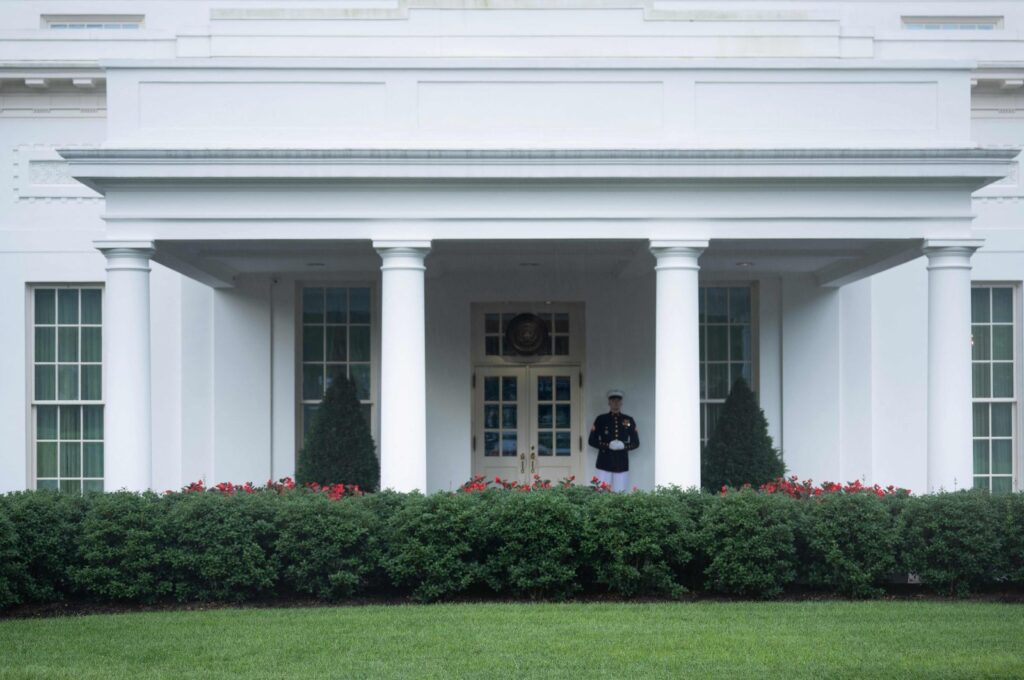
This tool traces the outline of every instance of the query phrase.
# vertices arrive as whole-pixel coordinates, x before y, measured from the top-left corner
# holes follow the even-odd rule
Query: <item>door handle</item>
[[[535,473],[536,453],[534,450],[531,450],[530,458],[531,462],[531,473]],[[530,448],[533,449],[533,447]]]
[[[521,469],[521,474],[525,474],[525,459],[526,461],[525,453],[520,453]]]

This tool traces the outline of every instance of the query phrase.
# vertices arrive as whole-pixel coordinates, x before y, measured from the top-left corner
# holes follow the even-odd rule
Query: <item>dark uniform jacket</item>
[[[624,472],[629,470],[628,452],[639,447],[639,437],[636,422],[632,417],[623,413],[616,414],[609,412],[597,417],[591,430],[588,441],[589,445],[598,449],[597,468],[609,472]],[[610,450],[607,445],[615,439],[622,441],[625,445],[625,449],[618,451]]]

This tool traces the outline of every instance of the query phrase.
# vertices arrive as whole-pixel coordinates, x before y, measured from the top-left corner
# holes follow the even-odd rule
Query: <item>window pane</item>
[[[991,321],[990,310],[990,292],[988,288],[972,288],[972,323],[988,323]]]
[[[61,480],[59,486],[60,492],[80,494],[81,492],[81,482],[78,480]]]
[[[489,313],[485,315],[485,333],[496,334],[500,332],[499,314]]]
[[[974,325],[972,328],[972,359],[976,361],[983,361],[991,359],[991,343],[990,332],[991,326],[985,325]]]
[[[58,365],[58,393],[57,395],[59,400],[75,400],[79,399],[78,384],[78,375],[79,369],[78,365]]]
[[[326,291],[326,319],[328,323],[347,323],[348,319],[347,308],[348,289],[344,288],[328,288]]]
[[[307,326],[303,326],[303,361],[307,362],[323,360],[324,330],[323,326]]]
[[[308,433],[312,424],[318,405],[314,404],[305,404],[302,409],[303,411],[303,436],[305,437]]]
[[[56,397],[56,365],[36,365],[34,371],[34,388],[36,400],[54,400]]]
[[[1013,360],[1013,327],[1009,325],[1003,325],[1001,326],[992,326],[992,358],[995,360]]]
[[[750,334],[750,326],[734,326],[730,328],[730,354],[729,359],[736,361],[749,361],[751,357]]]
[[[77,442],[60,442],[60,477],[81,477],[81,444]]]
[[[1011,437],[1013,433],[1012,420],[1012,405],[1008,403],[993,403],[991,406],[991,436],[996,437]]]
[[[103,406],[82,406],[83,426],[83,433],[82,438],[88,440],[103,440]]]
[[[56,321],[55,289],[36,289],[34,294],[35,300],[35,309],[34,320],[36,324],[54,324]]]
[[[102,367],[99,365],[83,365],[81,368],[81,387],[82,391],[81,400],[102,400]]]
[[[554,336],[554,354],[560,356],[566,356],[570,354],[570,341],[569,336],[563,336]]]
[[[100,362],[102,359],[102,329],[99,327],[83,327],[81,330],[81,361],[86,362]]]
[[[556,333],[569,333],[569,315],[566,313],[556,313],[554,316],[554,329]]]
[[[54,362],[56,353],[56,337],[55,328],[51,327],[36,327],[35,332],[34,355],[35,362]]]
[[[62,327],[58,329],[58,360],[61,362],[74,362],[78,361],[78,327]]]
[[[497,336],[490,336],[485,338],[485,354],[488,356],[498,356],[500,353],[500,338]]]
[[[55,491],[59,489],[59,482],[54,479],[52,480],[38,480],[36,486],[37,490],[50,490]]]
[[[366,324],[370,323],[370,290],[367,288],[352,288],[350,291],[350,297],[349,301],[350,309],[350,323],[362,323]]]
[[[972,380],[973,396],[977,398],[988,398],[992,396],[991,389],[991,363],[975,363],[972,367]]]
[[[1004,477],[992,477],[992,493],[1010,493],[1012,490],[1012,478],[1008,476]]]
[[[325,391],[330,388],[334,381],[339,378],[344,379],[348,377],[348,373],[344,364],[328,364],[326,366],[324,387]]]
[[[992,440],[992,474],[1012,474],[1012,440],[1006,439]]]
[[[102,492],[103,490],[103,480],[83,480],[83,493]]]
[[[1013,376],[1013,362],[997,362],[992,364],[992,396],[996,398],[1008,398],[1013,397],[1014,393]]]
[[[37,440],[56,440],[58,431],[57,424],[57,406],[39,406],[36,410],[36,436]]]
[[[721,361],[728,360],[728,326],[707,326],[707,339],[706,356],[708,361]]]
[[[303,291],[302,310],[304,323],[323,323],[324,319],[324,288],[305,288]]]
[[[721,287],[707,288],[707,297],[705,313],[707,323],[725,323],[728,319],[727,309],[728,305],[727,297],[729,289]]]
[[[351,326],[349,330],[349,357],[351,361],[370,361],[370,326]]]
[[[1013,323],[1013,292],[1011,288],[994,288],[992,291],[992,321],[996,323]]]
[[[715,399],[723,399],[727,397],[730,389],[728,364],[708,364],[707,369],[707,382],[708,398]]]
[[[347,360],[347,328],[344,326],[328,326],[326,329],[326,360],[333,362],[343,362]]]
[[[63,324],[75,324],[79,323],[78,305],[78,289],[60,289],[58,292],[58,323]]]
[[[57,442],[39,442],[37,445],[37,466],[36,473],[37,477],[56,477],[58,469]]]
[[[304,364],[303,369],[302,396],[303,400],[318,400],[323,398],[323,368],[321,364]]]
[[[103,444],[96,442],[83,443],[83,477],[103,477]]]
[[[975,403],[973,406],[973,435],[976,437],[985,437],[989,436],[989,405],[984,403]]]
[[[82,289],[81,294],[81,322],[84,324],[102,324],[101,301],[101,291],[98,289]]]
[[[370,400],[370,368],[369,364],[352,364],[350,367],[350,377],[355,384],[356,390],[357,398],[361,400]]]
[[[737,380],[741,377],[746,381],[748,385],[752,385],[751,372],[751,368],[752,364],[749,361],[744,363],[735,363],[731,364],[730,379],[730,391]]]
[[[973,443],[973,470],[974,474],[989,474],[989,444],[988,440],[975,440]]]
[[[61,440],[76,440],[81,439],[80,406],[61,406],[59,409],[59,431]]]
[[[710,438],[714,433],[723,405],[720,403],[710,403],[706,405],[707,422],[706,425],[706,438]]]
[[[989,490],[990,487],[989,482],[989,477],[976,476],[974,479],[974,489]]]
[[[751,304],[750,289],[746,287],[729,288],[729,314],[731,323],[741,323],[745,324],[750,322],[751,314]]]

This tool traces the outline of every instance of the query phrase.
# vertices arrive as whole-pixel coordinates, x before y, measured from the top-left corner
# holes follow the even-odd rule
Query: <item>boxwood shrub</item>
[[[468,493],[354,495],[343,488],[313,490],[278,484],[265,488],[192,485],[191,491],[161,495],[122,492],[76,496],[41,490],[0,495],[0,607],[62,600],[140,603],[210,601],[234,602],[301,597],[334,600],[349,598],[404,598],[427,601],[485,597],[563,599],[584,595],[623,597],[677,597],[688,591],[763,599],[805,590],[854,597],[877,597],[894,581],[916,573],[928,590],[948,594],[1024,586],[1024,494],[994,496],[978,491],[916,496],[841,491],[821,494],[804,486],[780,494],[747,490],[712,495],[674,489],[611,495],[598,488],[492,488],[476,483]]]

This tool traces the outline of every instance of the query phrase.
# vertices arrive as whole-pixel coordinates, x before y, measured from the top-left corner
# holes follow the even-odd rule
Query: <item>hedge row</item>
[[[23,492],[0,496],[0,605],[76,599],[149,603],[161,601],[237,601],[302,596],[332,600],[355,597],[406,597],[424,602],[464,597],[565,598],[602,592],[619,596],[673,596],[692,591],[764,598],[798,590],[824,591],[854,597],[879,596],[895,576],[917,573],[930,591],[953,593],[1024,586],[1024,494],[992,496],[977,491],[915,497],[833,494],[807,499],[748,491],[718,495],[672,490],[613,495],[574,487],[522,493],[498,490],[428,496],[387,492],[332,500],[326,494],[297,489],[229,495],[213,492],[160,495],[121,492],[80,497],[49,492]]]

